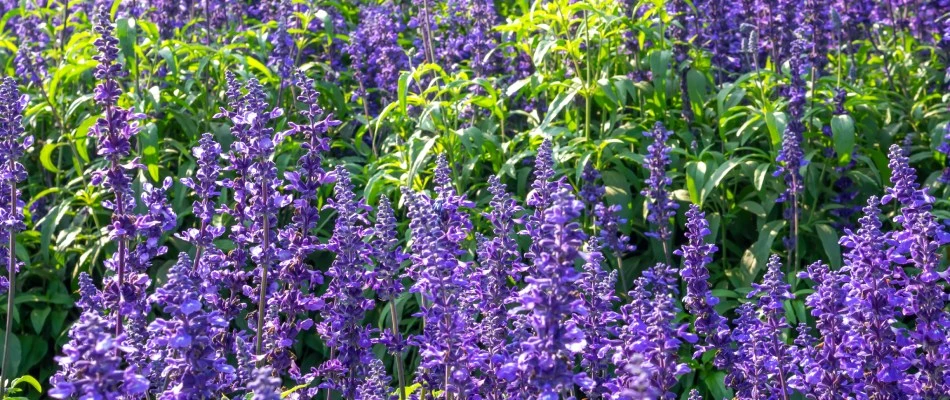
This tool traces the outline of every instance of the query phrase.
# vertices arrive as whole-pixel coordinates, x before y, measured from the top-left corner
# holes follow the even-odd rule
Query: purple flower
[[[264,366],[259,368],[255,368],[253,372],[253,380],[249,383],[247,389],[250,400],[281,400],[280,392],[281,384],[281,380],[275,374],[274,369],[268,366]]]
[[[615,374],[616,378],[609,382],[608,386],[611,391],[610,400],[654,400],[660,398],[660,393],[651,380],[651,370],[652,366],[646,362],[641,354],[635,353],[625,355],[623,360]]]
[[[607,385],[613,351],[616,347],[616,339],[620,315],[614,311],[613,305],[620,300],[615,293],[617,270],[608,273],[603,269],[604,259],[598,238],[594,237],[590,239],[587,245],[587,261],[583,267],[583,271],[576,284],[581,290],[585,311],[574,316],[578,327],[585,332],[588,344],[583,353],[581,364],[594,382],[594,386],[586,391],[590,399],[605,399],[611,391]]]
[[[574,263],[581,255],[580,251],[585,236],[577,220],[584,209],[584,204],[574,196],[569,188],[562,186],[557,191],[548,194],[550,203],[543,211],[539,230],[532,232],[532,239],[536,241],[536,249],[531,251],[528,256],[533,264],[526,280],[527,286],[518,293],[519,306],[511,310],[511,314],[523,314],[528,326],[528,336],[520,342],[512,361],[503,368],[502,376],[509,380],[517,380],[521,395],[543,399],[555,399],[560,393],[576,384],[586,389],[593,386],[592,380],[584,373],[574,374],[572,361],[577,354],[581,354],[587,345],[584,332],[578,327],[571,316],[583,316],[588,312],[576,290],[576,285],[581,276],[574,268]]]
[[[653,296],[642,316],[642,324],[634,324],[635,333],[634,349],[640,351],[653,367],[652,381],[654,387],[658,388],[663,398],[673,399],[671,390],[678,381],[678,377],[691,371],[690,367],[683,363],[679,363],[677,354],[680,346],[684,341],[693,343],[698,339],[693,335],[687,333],[688,324],[674,322],[674,318],[677,311],[672,293],[654,287]],[[640,290],[644,290],[641,285]]]
[[[635,252],[636,247],[630,243],[630,237],[620,232],[620,226],[626,224],[626,219],[620,217],[621,205],[608,205],[604,198],[607,189],[597,182],[601,177],[601,173],[594,168],[591,163],[587,163],[582,174],[583,185],[579,192],[580,197],[590,207],[600,229],[598,233],[602,244],[613,252],[618,259],[625,253]]]
[[[281,87],[287,87],[291,82],[291,78],[294,72],[298,50],[294,38],[289,31],[296,28],[297,22],[293,15],[293,10],[289,1],[278,1],[274,17],[277,22],[276,30],[271,33],[268,38],[273,47],[268,56],[267,65],[273,70],[281,80]]]
[[[23,112],[28,102],[28,97],[19,93],[16,82],[13,78],[7,77],[0,84],[0,226],[0,246],[4,247],[7,258],[7,276],[0,277],[0,293],[8,293],[8,296],[14,296],[10,289],[15,283],[15,275],[23,264],[15,257],[15,234],[25,229],[23,209],[25,205],[20,198],[21,192],[17,188],[17,184],[27,179],[27,172],[20,160],[33,143],[33,137],[26,135],[22,123]]]
[[[806,96],[806,90],[803,72],[802,56],[804,41],[800,39],[792,42],[792,56],[790,60],[791,83],[786,92],[789,102],[787,110],[788,120],[783,135],[781,149],[776,159],[780,166],[773,176],[782,176],[786,184],[786,191],[779,197],[779,201],[786,201],[795,202],[804,189],[801,170],[807,164],[802,147],[805,127],[802,121],[804,117]]]
[[[142,258],[148,258],[148,254],[161,251],[156,239],[152,244],[153,250],[133,255],[131,249],[131,241],[139,234],[138,229],[152,227],[152,222],[147,218],[139,222],[133,213],[136,203],[131,186],[131,171],[142,166],[137,159],[127,159],[131,154],[131,139],[139,132],[138,120],[145,117],[131,110],[118,107],[116,103],[121,92],[117,79],[123,75],[121,67],[116,61],[118,54],[118,40],[114,37],[109,14],[105,7],[100,7],[96,16],[95,30],[101,36],[94,42],[100,53],[93,58],[99,62],[94,75],[100,81],[94,92],[94,100],[102,108],[103,114],[90,129],[90,134],[98,139],[98,153],[109,161],[104,169],[93,172],[91,184],[102,186],[113,194],[115,200],[103,200],[103,207],[112,211],[112,222],[107,228],[110,238],[118,243],[118,250],[104,263],[108,268],[115,271],[115,275],[108,278],[104,284],[104,300],[109,303],[109,309],[115,313],[115,323],[116,337],[120,334],[124,326],[123,314],[130,313],[130,322],[136,330],[128,336],[133,340],[144,331],[145,290],[149,283],[147,276],[137,272],[144,263]],[[154,236],[154,231],[141,233],[148,237]]]
[[[739,317],[734,321],[735,326],[731,334],[731,338],[736,344],[735,357],[736,361],[725,378],[725,384],[735,390],[737,399],[748,399],[769,398],[770,391],[768,371],[772,360],[767,354],[769,350],[767,341],[769,336],[764,336],[763,322],[755,315],[756,311],[753,303],[744,303],[735,310]]]
[[[606,193],[606,188],[602,185],[601,185],[596,182],[601,179],[602,175],[594,166],[592,162],[588,161],[584,166],[581,177],[582,185],[579,191],[578,195],[589,207],[593,207],[600,202]]]
[[[14,29],[19,40],[14,61],[16,75],[24,78],[25,83],[40,84],[47,74],[47,62],[43,56],[43,51],[50,42],[49,37],[42,28],[43,21],[39,16],[36,3],[28,2],[22,9],[23,13],[16,22]]]
[[[377,209],[376,223],[373,230],[374,239],[372,243],[375,266],[371,274],[373,288],[381,301],[390,301],[399,296],[404,290],[400,274],[401,264],[409,258],[400,245],[397,235],[397,221],[389,197],[382,196]]]
[[[740,65],[741,58],[740,49],[737,45],[740,39],[738,28],[743,19],[737,18],[735,10],[742,6],[736,2],[717,0],[710,0],[696,5],[700,8],[700,23],[706,27],[699,32],[703,45],[711,50],[714,64],[727,72],[737,71]],[[718,80],[722,80],[721,73]]]
[[[277,144],[283,140],[287,132],[275,132],[269,124],[284,113],[280,107],[269,109],[263,89],[259,82],[252,78],[246,84],[243,96],[236,80],[229,73],[228,90],[232,110],[221,109],[216,118],[229,118],[232,124],[231,132],[235,139],[227,158],[229,162],[226,169],[234,172],[233,179],[224,181],[222,185],[233,190],[233,205],[223,210],[237,221],[231,228],[231,238],[237,247],[229,253],[230,268],[234,271],[243,271],[249,257],[256,265],[256,289],[249,286],[243,288],[244,295],[251,297],[257,294],[258,304],[256,312],[248,313],[249,325],[255,327],[255,355],[264,355],[264,331],[265,313],[272,303],[281,303],[287,307],[287,296],[267,296],[278,290],[274,280],[269,280],[268,275],[274,263],[278,260],[277,231],[277,213],[291,203],[291,198],[278,189],[283,186],[283,179],[278,175],[276,165],[272,159]],[[296,368],[277,332],[267,338],[271,345],[267,357],[275,369],[282,372],[285,368],[295,372]],[[269,322],[292,330],[297,324],[282,325],[280,321]]]
[[[801,348],[808,353],[808,361],[802,365],[802,373],[789,380],[789,384],[804,393],[820,399],[833,399],[844,393],[850,393],[853,378],[847,373],[855,369],[854,362],[846,356],[846,341],[848,334],[845,321],[848,310],[846,285],[849,277],[839,271],[831,270],[828,266],[820,262],[815,262],[799,273],[799,278],[810,279],[815,282],[814,292],[806,297],[805,304],[811,309],[810,314],[816,318],[816,326],[818,330],[820,347],[809,346]]]
[[[508,280],[521,281],[521,276],[526,267],[522,261],[515,235],[516,231],[515,218],[523,210],[506,190],[505,186],[496,175],[488,177],[489,185],[488,191],[492,194],[489,211],[483,213],[484,217],[491,222],[492,234],[489,238],[478,233],[477,238],[478,245],[477,258],[479,267],[474,274],[474,286],[482,318],[477,328],[479,332],[479,342],[486,351],[488,360],[487,374],[482,389],[487,399],[504,399],[506,384],[498,376],[499,369],[509,361],[510,353],[508,346],[511,329],[506,303],[516,294],[515,288],[508,285]]]
[[[753,387],[753,399],[764,395],[773,398],[787,398],[791,393],[788,381],[793,365],[792,361],[793,351],[783,338],[785,330],[789,328],[785,315],[784,302],[794,298],[782,272],[782,265],[779,256],[773,254],[770,258],[762,284],[753,284],[753,290],[748,294],[748,298],[758,298],[757,307],[758,318],[762,319],[760,323],[752,325],[753,329],[749,334],[757,335],[757,345],[745,347],[740,339],[738,360],[763,359],[762,372],[771,378],[766,385]]]
[[[535,160],[534,176],[534,180],[531,185],[532,190],[528,195],[526,199],[526,204],[534,208],[534,214],[528,217],[528,226],[540,224],[543,217],[544,211],[551,203],[551,198],[559,183],[552,180],[555,174],[554,168],[555,164],[552,145],[550,139],[545,139],[538,148]]]
[[[220,397],[234,378],[235,369],[227,363],[227,353],[215,339],[227,330],[229,324],[220,311],[209,311],[200,293],[190,258],[184,251],[169,272],[168,281],[151,296],[151,300],[160,307],[167,317],[157,317],[149,327],[150,339],[145,349],[159,366],[154,377],[165,381],[162,397],[185,398],[205,398]]]
[[[667,169],[670,163],[669,155],[672,149],[667,143],[673,132],[665,129],[662,123],[657,122],[652,131],[645,131],[644,136],[652,138],[653,142],[648,146],[645,158],[645,165],[649,173],[649,178],[644,182],[645,187],[641,193],[649,199],[647,206],[647,220],[654,226],[654,230],[646,234],[663,242],[664,251],[667,261],[671,257],[666,249],[672,233],[669,220],[673,217],[678,206],[672,199],[668,190],[673,180],[667,176]]]
[[[350,59],[350,67],[359,86],[359,90],[353,95],[362,97],[368,111],[373,115],[384,105],[393,100],[397,90],[397,85],[400,71],[408,69],[408,57],[398,42],[399,34],[406,29],[396,9],[390,2],[379,6],[365,6],[360,9],[361,19],[357,28],[350,36],[350,43],[344,48]]]
[[[829,0],[806,0],[800,6],[800,14],[797,22],[803,26],[803,32],[807,41],[806,49],[808,62],[816,73],[820,73],[827,63],[828,56],[830,45],[829,41],[832,34],[833,28],[830,18],[831,5]]]
[[[907,280],[902,270],[894,265],[888,257],[888,248],[892,243],[881,230],[881,222],[879,218],[879,199],[873,195],[864,209],[864,215],[859,221],[859,228],[857,232],[846,229],[839,243],[847,249],[843,271],[851,276],[844,286],[848,294],[845,301],[848,307],[845,319],[847,332],[845,357],[854,361],[854,366],[845,371],[855,380],[854,393],[876,393],[882,396],[898,397],[902,392],[900,384],[905,378],[909,363],[900,352],[899,341],[903,341],[903,334],[893,326],[898,310],[906,301],[900,297],[896,286]]]
[[[305,124],[289,123],[292,132],[302,139],[301,148],[306,152],[298,159],[295,171],[287,171],[283,175],[287,183],[286,189],[296,194],[292,204],[294,210],[291,222],[280,231],[281,246],[287,251],[282,252],[280,279],[287,282],[306,283],[304,292],[311,292],[324,281],[319,270],[312,270],[307,264],[307,258],[314,252],[323,248],[315,232],[320,217],[319,213],[318,190],[335,179],[334,175],[326,172],[322,165],[322,155],[329,150],[329,130],[333,127],[340,125],[340,121],[334,119],[332,113],[325,113],[318,103],[319,92],[314,89],[314,81],[298,72],[296,80],[301,92],[297,99],[308,107],[299,113],[307,118]],[[309,304],[314,296],[294,291],[301,305]]]
[[[412,235],[411,255],[412,265],[410,275],[416,279],[410,291],[421,296],[420,314],[424,322],[423,333],[410,341],[419,347],[421,358],[419,379],[425,388],[433,389],[440,388],[463,397],[465,393],[475,393],[476,383],[473,372],[483,358],[481,350],[475,345],[474,312],[470,293],[472,268],[471,263],[459,258],[465,253],[461,245],[471,229],[471,223],[464,209],[473,205],[457,194],[451,182],[451,173],[444,155],[440,154],[435,171],[436,198],[404,189],[409,208],[410,228]]]
[[[903,226],[904,230],[897,234],[898,252],[906,252],[910,238],[908,235],[919,214],[930,211],[933,200],[926,189],[920,189],[920,185],[916,181],[916,170],[909,165],[909,160],[904,149],[900,145],[894,144],[889,149],[889,166],[891,170],[890,182],[893,186],[884,188],[886,193],[881,199],[881,204],[887,204],[894,200],[900,203],[900,213],[893,221]]]
[[[393,400],[398,397],[390,395],[393,391],[389,384],[389,377],[387,376],[385,367],[381,361],[369,353],[364,359],[362,364],[363,373],[360,375],[365,377],[360,383],[354,398],[356,400]]]
[[[944,135],[941,144],[937,147],[937,151],[943,154],[945,159],[945,166],[939,180],[942,183],[946,185],[950,185],[950,121],[944,125]],[[950,39],[946,40],[950,41]]]
[[[80,277],[80,291],[83,295],[78,304],[86,307],[80,315],[79,320],[68,330],[69,341],[63,346],[62,355],[54,357],[61,368],[50,380],[52,387],[49,393],[51,397],[59,399],[76,398],[106,398],[141,397],[149,387],[148,381],[131,367],[123,367],[122,355],[138,350],[122,345],[125,335],[113,336],[111,323],[103,313],[99,303],[94,300],[100,296],[86,273],[82,273]]]
[[[338,213],[333,235],[326,247],[337,255],[327,273],[332,278],[324,295],[322,312],[324,319],[317,327],[318,332],[333,351],[334,357],[330,362],[338,365],[339,373],[326,374],[325,378],[329,381],[325,386],[337,390],[345,397],[355,397],[357,388],[364,377],[360,375],[361,355],[368,348],[361,323],[366,310],[373,309],[374,301],[363,296],[364,289],[367,285],[367,266],[371,264],[370,249],[364,238],[369,225],[365,214],[369,207],[355,197],[349,175],[344,166],[340,165],[335,170],[336,180],[335,197],[329,205]]]
[[[906,393],[922,397],[937,397],[941,394],[950,391],[948,364],[944,355],[950,353],[950,343],[946,339],[950,333],[950,318],[944,308],[947,298],[941,283],[948,276],[938,271],[940,248],[950,242],[950,236],[936,220],[931,211],[934,200],[928,193],[928,188],[920,189],[916,181],[916,171],[908,165],[908,160],[900,146],[895,145],[891,147],[890,162],[892,187],[888,187],[883,203],[893,199],[899,201],[900,211],[894,218],[894,222],[902,228],[889,234],[894,247],[888,250],[888,258],[895,263],[912,265],[920,273],[907,276],[906,285],[899,290],[896,297],[904,300],[900,307],[904,315],[916,316],[914,328],[908,332],[912,345],[905,345],[901,352],[918,371],[906,376],[903,388]]]
[[[791,223],[790,234],[785,240],[786,246],[789,250],[789,259],[794,261],[797,257],[799,222],[800,213],[799,208],[799,199],[804,190],[803,177],[801,171],[807,164],[803,148],[803,136],[805,129],[803,119],[805,115],[806,85],[803,75],[805,71],[803,51],[805,44],[803,39],[792,41],[789,62],[789,68],[791,72],[791,82],[786,94],[789,100],[787,112],[788,120],[783,134],[782,145],[776,160],[779,166],[773,176],[783,176],[786,188],[776,201],[788,203],[784,210],[784,215]]]
[[[682,301],[686,311],[695,316],[693,325],[695,333],[704,339],[704,344],[697,347],[693,357],[699,357],[703,352],[711,350],[719,350],[714,364],[721,369],[726,369],[729,357],[729,336],[730,332],[726,319],[715,310],[715,306],[719,303],[719,299],[713,295],[709,287],[709,275],[708,266],[712,261],[712,255],[717,249],[716,245],[706,243],[704,238],[711,234],[704,214],[697,205],[690,205],[687,215],[686,234],[687,242],[678,250],[673,253],[683,257],[683,267],[680,273],[686,285],[686,294]]]

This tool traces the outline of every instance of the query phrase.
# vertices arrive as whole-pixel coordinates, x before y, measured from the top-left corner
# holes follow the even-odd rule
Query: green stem
[[[263,250],[261,265],[261,279],[259,292],[258,305],[257,326],[255,344],[256,354],[261,357],[263,348],[263,328],[266,303],[267,282],[269,265],[268,265],[270,241],[269,232],[270,234],[270,223],[269,216],[266,209],[268,206],[268,189],[266,179],[261,183],[262,189],[263,202],[265,209],[263,217],[263,238],[262,242]],[[260,359],[258,363],[263,362]]]
[[[398,389],[400,400],[407,400],[406,385],[406,374],[401,351],[393,352],[397,371],[397,376],[399,385],[399,389]],[[397,345],[401,343],[401,335],[399,330],[398,319],[396,309],[395,298],[390,301],[390,306],[391,328]]]
[[[588,11],[584,10],[585,26],[585,33],[586,37],[585,54],[587,64],[586,66],[585,91],[585,139],[589,141],[591,139],[590,135],[591,113],[591,100],[590,96],[591,76],[591,69],[592,65],[590,55],[590,50],[591,46],[589,28],[589,18]]]
[[[9,343],[9,338],[11,334],[12,324],[12,315],[14,307],[15,283],[15,254],[16,238],[15,233],[12,229],[8,231],[9,238],[8,247],[8,281],[7,304],[5,327],[4,335],[2,364],[0,364],[0,395],[4,394],[6,387],[5,379],[8,375],[7,366]],[[11,201],[10,210],[16,210],[17,205],[16,186],[11,179],[10,196]],[[10,167],[13,171],[14,164],[14,160],[9,160]]]

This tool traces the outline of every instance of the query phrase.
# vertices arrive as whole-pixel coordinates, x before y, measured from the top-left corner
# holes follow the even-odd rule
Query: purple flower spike
[[[489,177],[489,191],[492,195],[490,210],[482,215],[491,222],[493,235],[489,237],[477,234],[479,267],[474,276],[476,294],[483,318],[478,327],[481,345],[486,349],[488,361],[488,375],[482,389],[489,399],[503,399],[507,385],[498,376],[500,367],[508,363],[510,355],[509,340],[511,323],[505,306],[509,299],[516,295],[515,288],[508,285],[509,278],[517,282],[522,280],[521,276],[525,269],[515,236],[516,230],[515,219],[523,210],[506,190],[505,185],[494,175]]]
[[[617,342],[614,338],[618,333],[619,314],[615,312],[613,306],[620,299],[615,295],[617,276],[616,270],[609,273],[604,270],[604,259],[598,237],[592,237],[587,244],[587,261],[583,267],[583,271],[577,285],[581,290],[586,312],[575,315],[577,326],[584,331],[587,338],[588,345],[584,350],[581,363],[594,383],[593,387],[586,391],[590,399],[606,399],[609,392],[608,379],[611,361]]]
[[[550,206],[543,210],[542,222],[537,233],[537,250],[529,255],[534,266],[526,279],[527,286],[518,293],[518,305],[511,313],[524,315],[527,325],[527,336],[520,342],[512,361],[504,367],[501,376],[506,379],[517,382],[522,395],[535,398],[552,399],[557,398],[558,394],[576,384],[586,389],[593,387],[593,381],[584,373],[574,374],[572,361],[577,354],[582,353],[588,344],[584,333],[570,317],[588,314],[583,301],[576,292],[576,283],[581,277],[574,268],[574,263],[581,255],[580,251],[585,237],[577,220],[584,209],[584,203],[577,199],[566,186],[550,194]]]
[[[367,266],[371,264],[369,247],[364,238],[368,223],[365,214],[368,207],[355,197],[348,171],[341,165],[335,169],[336,180],[335,197],[330,205],[338,213],[333,235],[326,248],[337,255],[327,273],[331,278],[329,286],[323,297],[323,308],[324,320],[318,325],[317,330],[336,356],[321,367],[325,379],[329,381],[325,386],[337,390],[345,397],[354,397],[360,383],[364,377],[360,376],[361,356],[366,350],[362,321],[366,310],[373,309],[374,301],[363,296],[366,280]]]
[[[150,338],[146,348],[157,365],[154,371],[156,380],[161,379],[167,382],[162,397],[182,396],[200,398],[220,397],[235,378],[235,368],[227,364],[226,351],[216,339],[227,331],[228,323],[220,311],[208,311],[198,289],[198,284],[192,270],[192,262],[186,253],[180,253],[179,260],[169,271],[169,278],[164,286],[156,290],[151,299],[161,307],[167,318],[159,317],[149,327]]]
[[[390,301],[399,296],[404,290],[400,274],[401,264],[410,257],[403,250],[399,243],[397,228],[397,221],[389,197],[382,196],[377,210],[376,223],[373,230],[374,237],[373,246],[373,256],[376,260],[375,267],[372,273],[372,285],[381,301]]]
[[[99,298],[99,293],[92,285],[91,281],[84,272],[80,278],[81,292],[84,296],[79,303],[88,306],[83,311],[79,319],[69,330],[69,340],[62,350],[62,355],[55,358],[61,369],[50,380],[52,387],[49,393],[51,397],[59,399],[80,398],[136,398],[142,396],[149,387],[148,381],[131,367],[123,367],[123,355],[137,350],[123,345],[125,335],[113,336],[111,321],[106,319],[94,299]]]
[[[668,189],[673,180],[667,176],[667,169],[670,163],[669,155],[672,149],[667,142],[672,135],[672,131],[666,130],[662,123],[657,122],[652,131],[645,131],[644,135],[654,140],[648,147],[645,161],[645,165],[649,172],[649,176],[645,183],[645,189],[640,193],[650,199],[647,205],[648,211],[647,219],[654,226],[653,231],[646,234],[663,242],[665,250],[672,233],[669,220],[673,217],[678,206],[672,199]],[[665,254],[668,260],[670,255]]]
[[[941,144],[937,147],[937,151],[943,154],[945,159],[945,166],[939,180],[946,185],[950,185],[950,121],[944,125],[944,135]],[[950,42],[950,39],[944,39],[949,42]]]
[[[802,349],[808,353],[807,361],[802,364],[802,373],[790,380],[789,384],[806,394],[821,399],[832,399],[843,393],[850,393],[853,380],[847,371],[854,371],[855,366],[852,360],[844,356],[847,350],[846,343],[849,333],[846,329],[845,320],[848,311],[846,285],[848,277],[840,272],[832,270],[826,265],[820,262],[815,262],[804,271],[799,273],[799,278],[810,279],[816,283],[814,292],[807,297],[805,303],[811,310],[811,315],[817,319],[816,323],[820,338],[821,347],[807,346]]]
[[[468,235],[472,225],[464,209],[473,206],[456,193],[451,181],[451,171],[443,154],[438,157],[435,175],[437,197],[433,199],[425,194],[403,189],[409,206],[410,228],[412,234],[411,257],[412,263],[410,275],[416,279],[410,291],[421,295],[422,302],[420,314],[425,322],[422,334],[411,339],[412,343],[419,346],[421,357],[419,380],[427,390],[443,389],[455,394],[474,393],[477,386],[473,372],[483,358],[482,351],[477,347],[473,305],[468,293],[471,286],[472,264],[459,258],[466,253],[461,245]]]
[[[349,44],[344,48],[351,60],[351,69],[360,87],[353,96],[361,97],[370,115],[375,115],[383,105],[393,100],[396,94],[400,71],[408,70],[409,61],[408,56],[398,42],[399,34],[404,31],[405,27],[394,5],[388,2],[378,6],[363,6],[360,11],[360,23],[355,32],[351,33]]]
[[[254,380],[250,382],[247,389],[251,400],[281,400],[280,392],[281,382],[279,377],[274,376],[274,369],[265,365],[264,367],[256,368],[253,373]]]
[[[730,332],[726,319],[717,312],[714,307],[719,303],[719,299],[713,295],[709,287],[709,275],[708,266],[712,261],[712,254],[718,250],[715,245],[706,243],[704,238],[711,234],[704,213],[695,205],[690,205],[687,215],[686,233],[687,243],[673,253],[683,257],[683,269],[679,272],[686,284],[686,294],[682,301],[686,311],[695,316],[694,327],[695,333],[704,339],[704,344],[697,347],[693,357],[699,357],[704,351],[719,350],[715,363],[720,369],[726,369],[730,351],[729,336]]]
[[[905,356],[901,354],[899,342],[903,341],[903,334],[893,326],[899,308],[907,302],[898,293],[897,285],[903,284],[907,279],[902,269],[895,265],[888,256],[888,248],[891,242],[881,230],[879,199],[872,195],[863,211],[864,215],[859,221],[859,231],[845,230],[846,235],[839,240],[842,246],[849,249],[845,256],[845,265],[842,270],[851,276],[844,286],[847,293],[846,301],[848,308],[845,321],[848,334],[846,341],[847,350],[845,357],[855,362],[846,371],[855,382],[853,389],[855,393],[875,393],[892,398],[900,397],[902,393],[900,382],[904,380],[910,364]]]
[[[620,232],[620,226],[626,224],[626,219],[620,217],[621,205],[608,205],[605,200],[606,188],[597,182],[602,175],[589,163],[584,166],[582,177],[583,185],[579,193],[581,198],[592,210],[592,214],[597,219],[600,229],[598,233],[602,244],[608,249],[612,251],[616,257],[620,258],[623,254],[632,252],[636,250],[636,246],[630,244],[630,237]]]

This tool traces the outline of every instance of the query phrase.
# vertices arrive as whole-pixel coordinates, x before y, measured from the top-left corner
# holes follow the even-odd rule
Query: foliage
[[[748,398],[877,393],[933,399],[947,383],[947,271],[950,207],[950,7],[936,0],[912,9],[897,1],[541,0],[374,0],[150,1],[0,1],[0,74],[13,78],[27,103],[2,105],[3,153],[20,140],[25,180],[0,177],[20,191],[21,205],[1,194],[4,232],[16,240],[2,258],[22,263],[13,280],[4,354],[8,396],[38,397],[37,390],[64,398],[82,390],[74,360],[91,357],[82,341],[106,338],[114,385],[99,385],[107,395],[186,391],[184,396],[237,398],[256,386],[255,398],[335,396],[366,398],[407,396],[511,398],[504,394],[614,398],[684,397],[694,388],[702,398]],[[164,385],[200,376],[203,387]],[[877,293],[891,293],[895,303],[880,306]],[[185,353],[204,361],[189,365]]]

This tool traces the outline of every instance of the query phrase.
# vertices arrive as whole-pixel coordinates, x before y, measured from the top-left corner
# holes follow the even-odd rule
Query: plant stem
[[[119,300],[116,309],[116,322],[115,333],[117,337],[122,333],[122,308],[124,301],[124,294],[123,287],[125,271],[125,259],[127,244],[127,240],[124,236],[119,239],[118,245],[119,259],[118,264],[117,287],[119,294]],[[124,200],[121,192],[116,192],[116,201],[117,207],[116,209],[119,216],[124,215]],[[116,350],[117,354],[120,350],[117,346]]]
[[[590,134],[591,112],[591,69],[590,48],[589,17],[587,9],[584,12],[586,41],[585,42],[585,55],[587,64],[585,70],[586,70],[585,89],[585,139],[589,141],[591,139]]]
[[[2,364],[0,364],[0,395],[4,394],[6,387],[5,379],[7,376],[7,367],[9,343],[9,338],[11,334],[12,324],[12,314],[14,306],[15,282],[15,250],[16,240],[15,233],[12,229],[8,231],[9,238],[8,247],[8,278],[7,305],[3,347]],[[16,186],[13,180],[11,180],[10,188],[11,210],[15,213],[17,205]],[[10,159],[10,168],[14,171],[14,161]]]
[[[266,179],[262,183],[262,197],[264,209],[263,222],[263,241],[262,239],[263,251],[261,265],[261,277],[258,304],[257,326],[255,343],[256,351],[256,355],[262,355],[262,336],[266,299],[268,271],[269,267],[268,264],[270,241],[269,234],[270,228],[270,224],[268,212],[268,191]],[[262,362],[259,359],[258,363]]]
[[[199,261],[202,256],[203,251],[205,246],[197,246],[195,256],[193,262],[192,273],[195,273],[199,264]],[[207,223],[204,221],[202,221],[199,230],[199,237],[203,236],[207,228]]]
[[[393,353],[397,371],[397,375],[399,386],[398,393],[399,391],[400,400],[407,400],[406,385],[406,375],[402,357],[402,351],[397,351]],[[396,310],[395,298],[390,301],[390,313],[393,335],[397,344],[401,344],[401,336],[398,325],[398,318]]]

